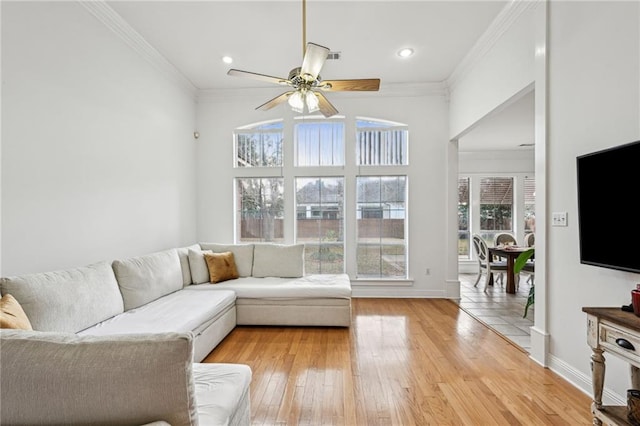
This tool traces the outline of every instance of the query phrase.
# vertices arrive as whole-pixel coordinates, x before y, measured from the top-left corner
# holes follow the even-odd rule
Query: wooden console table
[[[603,352],[619,357],[630,364],[631,384],[633,389],[640,389],[640,317],[630,312],[623,311],[619,308],[583,307],[582,311],[587,314],[588,326],[587,341],[593,352],[591,359],[593,394],[593,403],[591,407],[594,425],[631,425],[627,418],[627,406],[603,406],[602,399],[605,371],[605,361]]]

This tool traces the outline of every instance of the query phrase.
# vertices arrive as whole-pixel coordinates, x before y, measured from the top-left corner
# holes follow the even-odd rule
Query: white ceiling
[[[326,46],[333,52],[341,52],[341,60],[327,60],[320,74],[324,79],[381,78],[381,89],[388,85],[443,82],[449,77],[503,8],[509,0],[474,0],[350,1],[306,0],[306,41]],[[114,10],[198,89],[271,88],[269,83],[227,75],[228,68],[234,68],[279,77],[287,77],[290,70],[301,65],[303,51],[302,0],[221,1],[217,0],[183,1],[109,1],[108,5]],[[490,125],[483,133],[482,140],[491,139],[495,145],[500,138]],[[412,47],[416,52],[411,58],[401,59],[395,52],[404,47]],[[234,57],[234,64],[228,65],[220,60],[225,54]],[[470,133],[461,148],[475,141]],[[513,129],[517,121],[512,114],[508,119]]]

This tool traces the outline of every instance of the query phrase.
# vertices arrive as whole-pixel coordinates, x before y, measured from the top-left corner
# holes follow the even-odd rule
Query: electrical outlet
[[[567,212],[553,212],[552,215],[552,226],[561,226],[566,227],[567,225]]]

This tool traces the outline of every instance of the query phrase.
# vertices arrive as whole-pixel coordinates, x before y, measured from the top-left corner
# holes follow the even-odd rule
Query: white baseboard
[[[592,383],[591,376],[583,373],[577,370],[565,362],[557,358],[552,355],[548,355],[549,365],[549,369],[559,375],[587,395],[593,398]],[[608,405],[618,405],[627,406],[626,396],[622,396],[606,388],[603,391],[603,404]]]

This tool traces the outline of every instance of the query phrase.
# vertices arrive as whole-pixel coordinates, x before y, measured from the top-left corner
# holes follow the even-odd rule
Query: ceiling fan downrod
[[[302,51],[303,59],[306,51],[306,0],[302,0]]]

